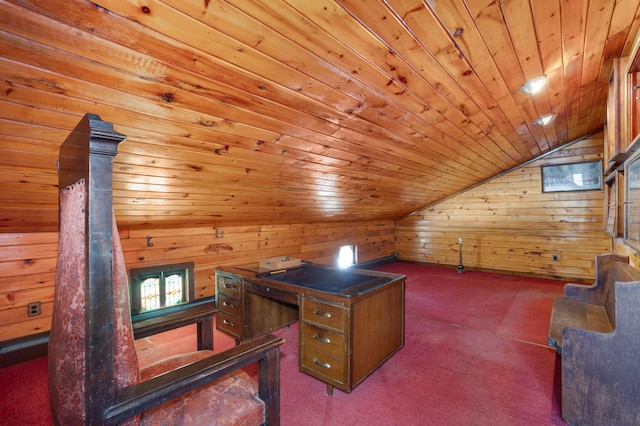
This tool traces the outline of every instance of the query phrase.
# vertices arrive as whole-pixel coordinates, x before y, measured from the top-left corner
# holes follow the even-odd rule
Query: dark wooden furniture
[[[197,350],[214,350],[213,329],[213,316],[217,311],[214,300],[202,302],[195,302],[173,308],[164,309],[159,312],[154,312],[150,315],[144,314],[132,316],[132,321],[134,336],[135,339],[147,337],[159,333],[192,324],[197,324]]]
[[[297,296],[293,295],[290,299],[282,303],[275,303],[271,300],[253,292],[245,291],[244,272],[239,271],[216,269],[216,297],[218,310],[216,328],[235,338],[237,343],[275,330],[298,320]],[[282,293],[280,299],[289,295]]]
[[[332,268],[313,265],[277,274],[262,273],[257,266],[230,267],[216,270],[219,311],[217,325],[218,329],[233,336],[239,341],[257,336],[296,321],[300,322],[299,369],[327,383],[327,391],[331,396],[334,386],[348,393],[404,345],[404,292],[405,276],[365,270],[352,270],[340,272]],[[343,281],[340,275],[349,276],[359,282]]]
[[[562,403],[562,416],[569,424],[584,425],[600,425],[604,424],[627,425],[640,424],[640,364],[637,357],[640,352],[640,272],[628,264],[628,257],[612,254],[596,256],[596,282],[592,285],[567,284],[564,289],[564,297],[555,298],[552,313],[549,332],[549,343],[561,357]]]
[[[252,407],[251,414],[267,424],[279,424],[279,348],[283,340],[267,334],[215,355],[210,351],[199,351],[168,359],[149,368],[153,374],[146,375],[139,368],[135,354],[129,305],[126,272],[112,208],[112,167],[118,144],[126,137],[114,131],[111,123],[103,122],[98,116],[87,114],[61,146],[59,164],[60,210],[60,230],[53,319],[49,348],[49,393],[52,416],[56,424],[136,424],[142,413],[142,421],[160,419],[168,424],[188,415],[205,424],[229,421],[243,421],[244,411],[237,406]],[[245,388],[235,384],[252,380],[239,369],[256,362],[258,366],[260,403],[255,402],[255,385]],[[233,398],[234,410],[225,410],[224,397]],[[236,388],[226,395],[224,389],[228,385]],[[144,332],[154,329],[155,325],[149,325]],[[187,363],[175,366],[178,359]],[[219,395],[213,400],[209,395]]]

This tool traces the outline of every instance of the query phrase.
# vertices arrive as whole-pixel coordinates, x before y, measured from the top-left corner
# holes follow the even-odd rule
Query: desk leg
[[[214,350],[213,331],[213,314],[202,321],[197,323],[197,350]]]
[[[327,384],[327,393],[329,396],[333,396],[334,386],[329,384]]]

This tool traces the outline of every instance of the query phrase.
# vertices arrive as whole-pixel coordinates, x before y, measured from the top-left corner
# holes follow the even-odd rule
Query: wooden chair
[[[142,368],[138,366],[130,315],[127,276],[112,206],[112,164],[119,144],[126,137],[114,131],[111,123],[104,122],[96,115],[87,114],[62,145],[59,158],[60,228],[54,309],[49,347],[49,385],[50,403],[54,422],[59,425],[102,424],[279,424],[279,347],[284,341],[270,334],[217,354],[205,350],[176,356]],[[258,386],[241,368],[258,362]]]

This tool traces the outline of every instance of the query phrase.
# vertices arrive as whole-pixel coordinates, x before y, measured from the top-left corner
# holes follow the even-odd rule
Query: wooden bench
[[[213,333],[213,316],[217,311],[214,301],[210,298],[202,301],[193,302],[189,304],[164,311],[132,316],[132,320],[135,339],[143,338],[148,336],[195,323],[197,324],[197,350],[213,350],[214,346]],[[49,331],[38,334],[9,340],[0,343],[0,369],[5,367],[47,355],[47,349],[49,337]]]
[[[214,350],[213,331],[213,314],[217,311],[214,301],[208,299],[204,301],[193,302],[185,305],[181,305],[157,312],[132,316],[133,331],[135,340],[173,329],[196,323],[197,325],[197,350]]]
[[[564,288],[564,297],[554,298],[548,338],[549,343],[561,358],[562,406],[562,418],[570,424],[583,425],[599,425],[603,424],[628,425],[640,425],[640,333],[640,271],[629,265],[627,257],[613,254],[596,256],[596,279],[594,285],[567,284]]]

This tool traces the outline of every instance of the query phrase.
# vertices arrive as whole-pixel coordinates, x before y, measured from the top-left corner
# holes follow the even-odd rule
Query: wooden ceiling
[[[639,0],[198,0],[94,0],[17,0],[0,2],[0,220],[0,233],[57,230],[57,158],[59,146],[85,112],[97,114],[127,136],[114,163],[114,204],[120,227],[293,223],[396,219],[604,127],[606,115],[607,86],[613,58],[629,55],[640,21]],[[528,79],[546,75],[547,86],[539,95],[520,94],[520,87]],[[547,112],[556,115],[547,127],[532,123]]]

